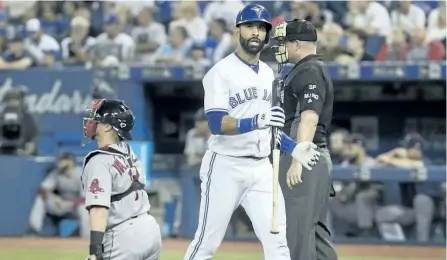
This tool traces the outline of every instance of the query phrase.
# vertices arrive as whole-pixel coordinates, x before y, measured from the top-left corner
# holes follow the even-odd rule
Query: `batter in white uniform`
[[[201,199],[198,228],[193,241],[187,250],[184,260],[210,260],[221,243],[233,212],[241,204],[252,222],[255,233],[262,243],[266,260],[291,260],[286,239],[286,223],[283,196],[279,188],[279,223],[280,233],[276,235],[269,233],[272,213],[272,199],[273,173],[272,166],[268,158],[271,152],[271,126],[283,127],[285,118],[282,108],[272,106],[272,83],[274,79],[274,71],[259,59],[259,54],[268,39],[268,33],[272,27],[269,13],[263,6],[254,4],[247,6],[240,11],[236,19],[236,31],[239,41],[236,51],[215,64],[202,80],[205,94],[204,100],[208,123],[212,134],[209,140],[209,149],[203,158],[200,171],[201,185]],[[291,155],[307,168],[319,154],[313,149],[314,145],[310,142],[298,144],[283,134],[281,141],[281,150],[293,151]]]
[[[84,136],[89,139],[96,139],[100,148],[88,154],[84,160],[84,168],[82,176],[82,182],[85,195],[85,205],[90,217],[90,247],[89,260],[157,260],[159,256],[161,247],[161,238],[160,229],[154,218],[148,214],[150,207],[148,196],[144,190],[145,176],[140,169],[141,163],[125,140],[131,140],[130,132],[134,124],[134,117],[129,108],[120,100],[94,100],[84,120]]]

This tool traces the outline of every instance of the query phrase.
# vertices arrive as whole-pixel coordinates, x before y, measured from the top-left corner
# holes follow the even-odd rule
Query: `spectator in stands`
[[[133,28],[131,35],[136,43],[136,51],[137,57],[139,61],[149,61],[150,55],[153,54],[156,49],[167,42],[167,38],[166,29],[164,25],[155,21],[154,14],[155,11],[154,8],[148,7],[143,7],[138,14],[138,25]]]
[[[364,33],[357,30],[350,30],[346,33],[347,37],[347,51],[350,56],[354,58],[356,62],[361,61],[374,61],[376,57],[374,57],[365,51],[365,45],[366,37],[367,37]]]
[[[56,13],[56,8],[57,2],[45,1],[38,2],[40,9],[39,11],[40,15],[39,20],[41,25],[42,31],[58,40],[60,40],[62,36],[58,35],[63,32],[59,29],[58,16]]]
[[[439,1],[439,7],[431,11],[428,17],[428,30],[427,41],[439,40],[440,41],[446,46],[447,25],[446,16],[446,2],[444,1]]]
[[[103,21],[105,26],[105,32],[100,34],[96,39],[96,43],[94,49],[94,57],[100,61],[109,57],[113,57],[117,59],[122,62],[125,61],[130,61],[134,59],[135,47],[135,43],[133,39],[128,34],[121,32],[119,17],[115,14],[110,14],[105,16]]]
[[[319,4],[315,2],[311,1],[292,1],[288,2],[289,6],[289,10],[282,15],[286,21],[297,19],[304,19],[311,22],[315,26],[320,27],[318,26],[323,26],[325,22],[332,22],[332,17],[331,13],[327,11],[321,10]]]
[[[341,184],[340,190],[330,204],[331,210],[334,216],[352,225],[354,230],[348,230],[348,235],[368,237],[372,235],[374,223],[374,212],[378,206],[382,185],[368,182],[358,181],[353,181]],[[354,166],[359,167],[360,171],[367,170],[375,166],[375,160],[366,153],[366,138],[360,134],[352,134],[348,137],[346,148],[342,151],[346,159],[340,164],[343,166]]]
[[[204,109],[202,108],[197,111],[194,117],[195,123],[195,127],[188,131],[186,137],[184,154],[186,155],[187,163],[190,166],[196,166],[200,165],[200,164],[208,146],[207,143],[208,139],[210,136],[210,131],[208,126]]]
[[[80,235],[85,238],[89,236],[89,225],[88,212],[85,208],[84,203],[84,199],[81,194],[81,185],[80,178],[82,169],[76,165],[74,154],[68,153],[62,153],[57,162],[55,169],[49,173],[38,189],[38,194],[32,207],[29,219],[30,223],[30,233],[40,234],[42,231],[44,220],[47,215],[53,218],[53,220],[61,220],[67,218],[75,218],[79,220],[80,226]]]
[[[43,32],[39,19],[34,18],[27,21],[26,25],[26,29],[28,36],[25,40],[25,46],[28,51],[36,58],[40,65],[45,66],[51,66],[55,65],[55,62],[59,60],[61,55],[61,50],[59,44],[56,39],[49,35]]]
[[[191,48],[190,52],[184,64],[185,65],[189,65],[199,69],[203,73],[207,67],[211,65],[211,61],[210,60],[206,58],[204,45],[196,44]],[[203,74],[201,74],[201,77],[203,77]]]
[[[324,41],[321,42],[321,48],[317,51],[322,57],[325,61],[334,61],[337,56],[346,52],[346,48],[342,47],[341,42],[343,34],[343,30],[338,24],[332,23],[328,23],[323,26],[322,34],[324,34]]]
[[[330,136],[330,144],[331,158],[334,165],[336,165],[340,164],[345,160],[344,155],[344,151],[346,148],[347,141],[349,136],[349,132],[345,129],[340,128],[333,131]]]
[[[121,5],[117,5],[116,8],[116,15],[118,16],[119,24],[120,31],[129,35],[131,35],[133,27],[134,27],[133,17],[131,11],[128,7]]]
[[[232,35],[226,30],[227,26],[225,20],[221,19],[216,19],[211,22],[210,29],[210,33],[211,39],[208,39],[207,43],[210,48],[212,53],[211,58],[212,56],[212,62],[215,63],[224,58],[232,46]]]
[[[376,61],[405,61],[407,53],[409,49],[409,45],[407,43],[406,39],[406,35],[403,29],[397,27],[392,30],[391,34],[387,38],[387,44],[383,45],[376,57]]]
[[[76,16],[71,22],[71,31],[70,36],[62,40],[61,44],[62,52],[63,63],[67,65],[82,65],[91,60],[88,52],[92,49],[95,44],[95,38],[88,36],[88,32],[90,24],[88,20],[80,16]]]
[[[208,27],[206,21],[200,16],[198,4],[196,1],[183,1],[178,3],[176,7],[179,18],[173,21],[169,25],[169,30],[172,30],[172,28],[182,26],[184,27],[193,41],[197,43],[202,43],[206,40],[208,31]]]
[[[69,36],[71,24],[72,19],[75,17],[76,7],[76,3],[72,1],[66,1],[62,3],[62,7],[61,10],[62,12],[58,20],[59,27],[59,31],[58,35],[60,39],[63,39]]]
[[[10,39],[14,37],[15,35],[15,30],[14,26],[9,23],[9,15],[4,11],[0,11],[0,35],[1,39],[0,46],[0,52],[4,52],[6,48],[6,39]]]
[[[407,55],[406,60],[415,62],[422,61],[442,61],[445,56],[445,46],[441,42],[434,40],[430,42],[427,41],[427,33],[425,27],[418,27],[413,29],[413,33],[411,39],[410,46]]]
[[[33,66],[37,66],[38,62],[34,56],[30,52],[25,49],[24,45],[23,40],[19,35],[8,41],[8,47],[6,51],[2,55],[0,59],[0,70],[21,70],[26,69]]]
[[[141,10],[144,9],[148,8],[149,9],[153,9],[155,6],[155,1],[153,0],[138,1],[120,0],[114,0],[113,2],[116,6],[117,7],[125,7],[130,11],[133,16],[138,16]]]
[[[36,122],[32,114],[28,110],[25,103],[25,91],[17,89],[13,89],[8,91],[2,101],[3,106],[0,112],[0,129],[1,133],[0,137],[1,141],[1,154],[37,155],[37,139],[39,134],[39,130]]]
[[[227,27],[224,29],[228,30],[232,30],[235,26],[235,18],[240,10],[246,5],[240,1],[236,0],[232,1],[219,0],[213,1],[206,6],[203,16],[206,22],[211,26],[212,22],[219,19],[224,20]]]
[[[349,28],[358,29],[364,31],[368,35],[375,35],[386,36],[389,34],[391,27],[391,19],[387,9],[383,6],[375,1],[366,1],[350,0],[348,3],[348,12],[346,15],[345,23]]]
[[[159,47],[154,54],[152,58],[153,62],[161,63],[174,64],[181,64],[191,49],[192,45],[192,41],[189,39],[187,31],[185,28],[180,26],[181,27],[175,27],[170,30],[169,35],[169,42]]]
[[[17,21],[21,19],[24,15],[27,18],[31,16],[30,14],[33,14],[32,17],[36,17],[35,13],[36,11],[36,4],[37,0],[22,1],[12,0],[5,0],[1,1],[4,3],[5,10],[7,10],[9,15],[12,20],[16,20]]]
[[[412,4],[412,0],[400,0],[397,4],[397,8],[391,12],[392,27],[399,27],[405,30],[410,35],[414,28],[421,27],[425,27],[426,19],[425,12],[418,5]]]

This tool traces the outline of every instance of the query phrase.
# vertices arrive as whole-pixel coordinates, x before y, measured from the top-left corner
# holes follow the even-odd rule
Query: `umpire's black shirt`
[[[314,110],[319,116],[319,120],[313,142],[321,147],[326,145],[326,135],[332,119],[333,105],[334,98],[332,82],[326,65],[322,61],[319,55],[309,55],[301,60],[293,67],[284,80],[285,87],[284,92],[284,107],[286,119],[284,128],[284,132],[294,139],[297,140],[297,131],[301,118],[301,112],[308,110]]]

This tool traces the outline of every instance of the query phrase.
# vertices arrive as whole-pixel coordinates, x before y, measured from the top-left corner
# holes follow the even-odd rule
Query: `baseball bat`
[[[279,145],[276,139],[277,131],[280,130],[276,127],[272,127],[272,134],[273,148],[272,153],[273,175],[273,207],[271,223],[271,228],[270,233],[275,234],[279,234],[278,217],[278,206],[279,200],[278,196],[279,182],[279,172],[280,152]],[[272,104],[275,106],[281,106],[281,102],[283,94],[284,85],[283,80],[275,79],[272,84]]]

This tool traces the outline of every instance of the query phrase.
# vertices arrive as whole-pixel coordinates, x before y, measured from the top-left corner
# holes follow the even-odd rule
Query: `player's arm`
[[[84,174],[86,179],[84,184],[85,194],[85,204],[86,208],[89,212],[90,228],[91,232],[90,235],[90,242],[89,255],[94,255],[98,256],[102,255],[103,249],[103,239],[107,223],[108,212],[111,202],[111,196],[112,182],[110,170],[105,161],[101,159],[102,155],[97,155],[89,161],[84,170]]]
[[[247,133],[259,129],[263,129],[271,126],[282,127],[284,126],[285,119],[284,112],[281,107],[273,107],[271,110],[264,113],[255,115],[254,117],[238,119],[228,115],[228,111],[231,105],[230,95],[228,85],[217,68],[214,68],[207,73],[202,81],[205,93],[204,102],[207,119],[210,130],[213,135],[234,135]]]

